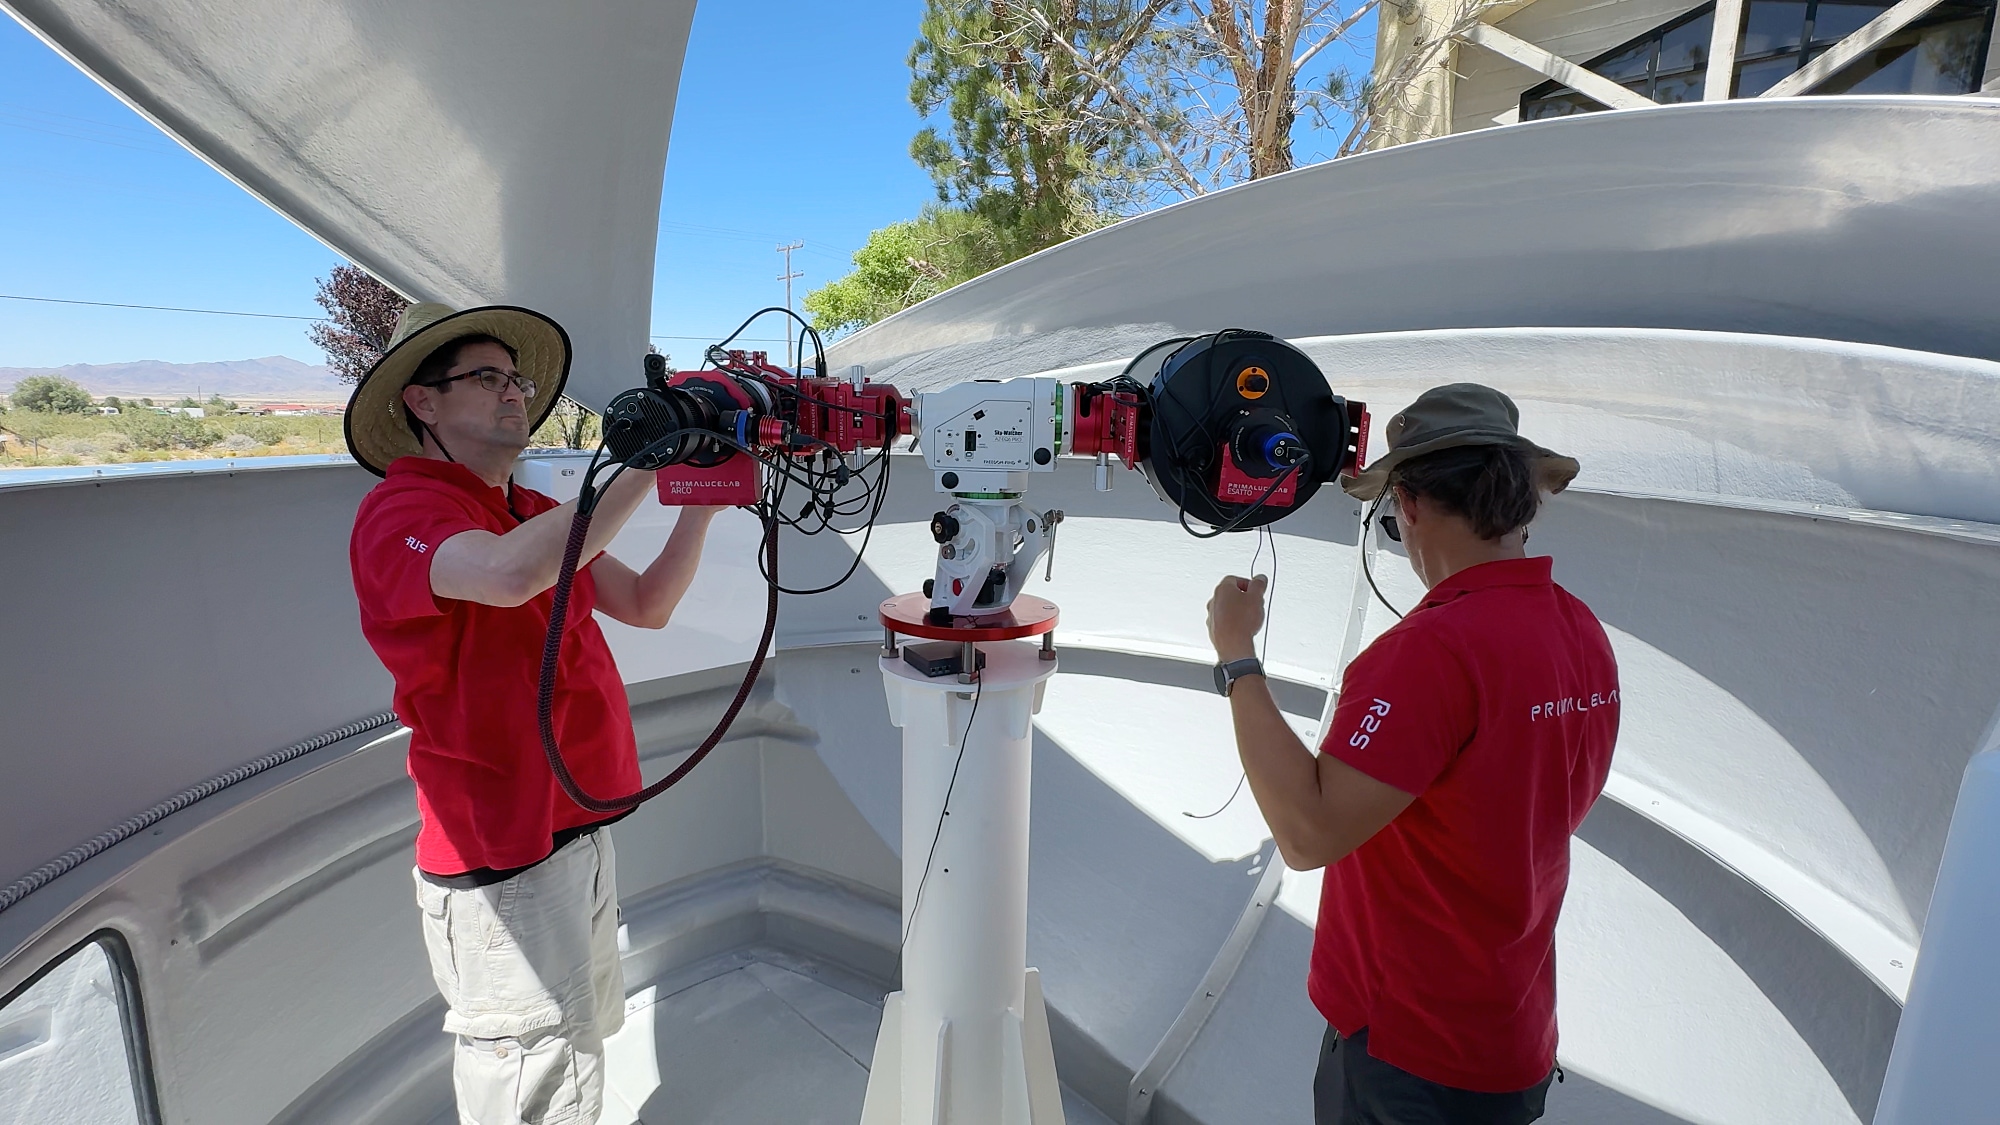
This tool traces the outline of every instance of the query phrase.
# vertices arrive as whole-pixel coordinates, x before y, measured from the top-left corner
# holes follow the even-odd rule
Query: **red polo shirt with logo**
[[[519,868],[545,859],[558,832],[609,819],[578,806],[560,790],[545,759],[537,722],[537,687],[554,591],[546,591],[519,607],[498,607],[434,596],[429,571],[437,548],[456,534],[477,529],[500,535],[558,504],[545,495],[517,486],[494,488],[460,463],[408,455],[395,461],[359,507],[349,550],[363,633],[394,679],[394,711],[412,733],[407,767],[416,785],[421,824],[416,850],[418,867],[436,876]],[[633,792],[642,786],[625,687],[594,616],[595,582],[587,565],[574,578],[556,684],[554,721],[558,742],[571,771],[585,792],[605,797]]]
[[[1446,579],[1349,665],[1323,751],[1416,798],[1393,822],[1325,872],[1308,985],[1310,997],[1330,1024],[1347,1036],[1367,1027],[1369,1054],[1432,1082],[1485,1093],[1533,1087],[1551,1072],[1557,1045],[1554,930],[1568,881],[1570,837],[1604,787],[1618,725],[1619,689],[1615,659],[1603,628],[1586,605],[1553,583],[1548,557],[1482,563]]]

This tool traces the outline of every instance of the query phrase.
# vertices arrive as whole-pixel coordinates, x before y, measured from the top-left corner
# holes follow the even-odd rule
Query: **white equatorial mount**
[[[932,609],[960,617],[1003,613],[1024,588],[1037,562],[1051,549],[1062,512],[1034,510],[1022,502],[1033,474],[1054,473],[1056,458],[1068,451],[1065,424],[1072,388],[1051,378],[1021,378],[1004,381],[977,380],[914,396],[910,410],[918,447],[932,472],[937,490],[950,496],[952,501],[932,518],[931,531],[940,551],[929,593]]]

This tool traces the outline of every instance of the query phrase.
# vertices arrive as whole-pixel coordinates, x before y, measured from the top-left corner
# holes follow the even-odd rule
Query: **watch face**
[[[1213,667],[1213,674],[1216,691],[1220,694],[1227,696],[1229,693],[1230,679],[1223,664],[1219,663]]]

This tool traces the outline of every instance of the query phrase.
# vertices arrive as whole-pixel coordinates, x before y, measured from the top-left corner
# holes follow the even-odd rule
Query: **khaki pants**
[[[539,865],[503,882],[470,890],[442,888],[416,876],[417,896],[434,979],[448,1007],[443,1030],[456,1036],[453,1076],[461,1125],[595,1125],[601,1112],[603,1088],[603,1040],[622,1027],[624,994],[617,942],[617,903],[612,842],[607,828],[571,842]]]

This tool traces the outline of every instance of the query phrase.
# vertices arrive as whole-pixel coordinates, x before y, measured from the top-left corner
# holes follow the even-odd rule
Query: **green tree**
[[[1008,262],[1006,240],[987,217],[964,210],[933,206],[918,217],[873,232],[865,245],[853,255],[854,271],[807,294],[803,303],[815,326],[825,333],[842,333],[870,324],[937,293]]]
[[[115,396],[106,396],[102,401],[103,406],[116,410],[122,410],[124,405],[120,398]]]
[[[10,411],[4,424],[0,427],[14,434],[22,441],[30,444],[37,459],[42,454],[41,443],[56,434],[58,425],[52,412],[23,409],[15,409]]]
[[[1005,241],[1010,258],[1030,253],[1101,225],[1123,208],[1172,140],[1157,135],[1174,117],[1167,107],[1117,104],[1132,97],[1100,76],[1119,72],[1175,0],[928,0],[911,56],[911,101],[925,118],[943,111],[945,128],[927,127],[912,141],[911,156],[932,175],[942,202],[958,204],[988,220]]]
[[[530,445],[543,448],[565,448],[575,450],[596,447],[600,434],[599,416],[567,396],[563,396],[531,439]]]
[[[23,378],[9,395],[13,407],[32,412],[50,414],[84,413],[92,409],[92,399],[84,388],[70,379],[56,375],[42,375]]]

